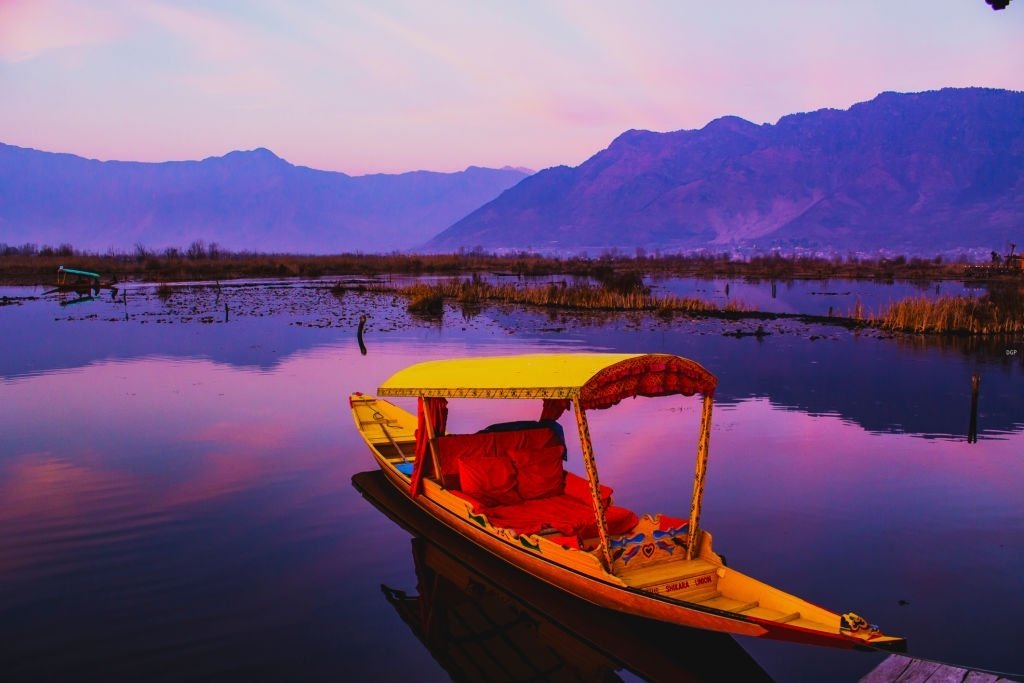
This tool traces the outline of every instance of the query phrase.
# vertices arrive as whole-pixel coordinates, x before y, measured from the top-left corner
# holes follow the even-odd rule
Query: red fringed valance
[[[716,378],[699,364],[676,356],[666,355],[647,355],[617,363],[595,374],[580,390],[580,404],[583,409],[601,409],[611,407],[624,399],[638,396],[653,397],[676,394],[691,395],[697,393],[712,394],[717,383]]]
[[[542,421],[556,421],[568,408],[570,404],[569,400],[565,399],[544,399],[541,415],[539,419]]]

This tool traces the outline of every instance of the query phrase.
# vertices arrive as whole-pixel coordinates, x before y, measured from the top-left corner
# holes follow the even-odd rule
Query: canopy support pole
[[[703,394],[702,412],[692,499],[688,524],[689,532],[687,542],[687,559],[692,559],[698,551],[697,545],[700,539],[699,523],[709,450],[709,443],[713,397],[712,392],[708,391]]]
[[[605,511],[601,501],[599,480],[593,453],[588,423],[577,396],[573,402],[584,462],[588,476],[602,554],[601,559],[606,571],[612,574],[612,561],[610,551]]]
[[[431,411],[426,405],[427,399],[424,399],[425,424],[429,448],[431,455],[434,471],[434,475],[439,483],[443,484],[443,479],[440,468],[436,437],[435,438],[433,421]]]

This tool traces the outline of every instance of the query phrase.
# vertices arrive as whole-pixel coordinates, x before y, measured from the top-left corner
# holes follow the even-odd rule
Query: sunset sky
[[[503,2],[482,0],[341,2],[321,1],[0,0],[0,142],[103,159],[154,161],[201,158],[265,146],[295,164],[356,174],[424,169],[453,172],[469,165],[542,167],[581,163],[626,129],[672,130],[701,127],[716,117],[732,113],[756,122],[773,122],[786,113],[829,107],[845,108],[885,90],[916,91],[951,86],[983,86],[1024,90],[1024,0],[996,13],[981,0],[903,0],[675,2]]]

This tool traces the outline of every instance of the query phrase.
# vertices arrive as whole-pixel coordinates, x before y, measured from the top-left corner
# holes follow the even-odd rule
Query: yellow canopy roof
[[[516,398],[579,399],[586,408],[608,407],[629,396],[653,396],[713,391],[716,384],[714,376],[694,361],[667,354],[574,353],[570,354],[537,354],[430,361],[413,365],[393,375],[377,390],[380,396],[411,396],[457,398]]]

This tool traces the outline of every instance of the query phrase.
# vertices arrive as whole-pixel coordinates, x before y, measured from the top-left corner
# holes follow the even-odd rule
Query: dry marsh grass
[[[1021,307],[999,302],[987,296],[982,298],[960,297],[946,297],[935,300],[919,297],[905,299],[891,304],[878,315],[867,319],[870,325],[886,330],[919,333],[989,335],[1016,334],[1024,332],[1024,311]]]
[[[673,296],[653,296],[646,288],[626,292],[599,286],[559,283],[521,287],[514,284],[492,284],[479,281],[451,279],[435,283],[418,283],[402,287],[392,287],[384,285],[370,285],[366,290],[403,295],[413,303],[440,298],[471,305],[482,302],[597,311],[656,311],[663,315],[669,312],[685,312],[694,313],[720,311],[739,313],[747,310],[741,303],[730,302],[723,308],[696,298]]]

